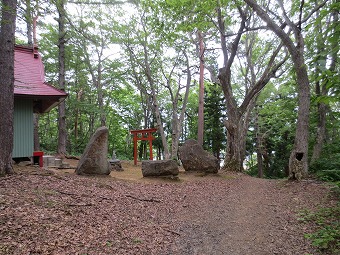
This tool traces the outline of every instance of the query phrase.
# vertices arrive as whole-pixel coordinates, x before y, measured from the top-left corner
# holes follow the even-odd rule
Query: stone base
[[[120,160],[109,160],[110,165],[111,167],[111,171],[124,171],[124,169],[122,168]]]

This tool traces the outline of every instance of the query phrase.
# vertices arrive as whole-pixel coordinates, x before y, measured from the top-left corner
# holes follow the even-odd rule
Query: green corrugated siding
[[[14,139],[13,158],[22,157],[29,157],[33,155],[34,142],[33,137],[33,100],[18,100],[16,99],[14,103]]]

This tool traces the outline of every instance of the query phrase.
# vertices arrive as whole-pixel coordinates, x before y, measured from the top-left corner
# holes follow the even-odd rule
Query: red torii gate
[[[153,160],[152,145],[152,140],[153,140],[156,138],[151,134],[155,132],[159,129],[157,128],[149,128],[151,129],[135,130],[131,130],[130,133],[133,134],[134,148],[134,165],[137,165],[137,141],[140,140],[148,140],[149,142],[149,148],[150,156],[150,160]]]

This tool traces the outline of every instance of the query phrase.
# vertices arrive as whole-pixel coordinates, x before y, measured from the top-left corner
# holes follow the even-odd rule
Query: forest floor
[[[289,182],[285,180],[267,180],[236,173],[222,173],[204,176],[194,173],[187,174],[181,169],[178,181],[147,178],[142,178],[140,166],[123,161],[124,172],[112,172],[110,176],[100,177],[75,175],[74,170],[42,169],[38,167],[15,167],[16,175],[0,178],[0,255],[15,254],[68,254],[97,255],[102,254],[209,255],[228,254],[233,255],[280,254],[319,254],[304,237],[304,234],[311,231],[315,226],[298,221],[299,213],[306,209],[311,210],[334,203],[328,186],[315,180],[306,180],[299,182]],[[72,166],[76,166],[77,160],[69,160]]]

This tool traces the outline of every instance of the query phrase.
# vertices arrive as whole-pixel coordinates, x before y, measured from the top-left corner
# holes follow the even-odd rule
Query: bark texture
[[[275,73],[283,64],[288,59],[284,58],[280,61],[276,62],[276,57],[281,50],[283,44],[279,44],[275,50],[273,51],[268,63],[261,76],[256,78],[254,70],[248,70],[253,72],[250,84],[246,89],[246,94],[240,106],[237,103],[232,88],[231,79],[232,75],[231,71],[231,67],[237,54],[238,46],[241,39],[241,35],[245,32],[246,28],[247,17],[243,10],[240,7],[238,8],[241,20],[238,32],[229,47],[227,47],[225,32],[226,30],[221,13],[221,10],[218,10],[218,21],[222,48],[224,59],[224,67],[219,70],[219,76],[218,76],[224,94],[227,111],[227,119],[223,122],[227,130],[227,142],[226,155],[224,165],[224,170],[243,171],[243,163],[245,156],[246,136],[249,124],[250,114],[255,105],[257,95],[272,78],[276,76]],[[251,52],[251,42],[247,52]],[[250,66],[252,63],[248,63]]]
[[[269,16],[265,10],[253,0],[244,0],[257,14],[263,21],[267,23],[268,28],[278,36],[289,51],[294,67],[296,74],[296,79],[298,90],[298,117],[296,127],[295,139],[293,149],[290,156],[289,165],[289,179],[301,179],[308,171],[308,150],[309,120],[310,98],[310,92],[308,76],[304,58],[304,39],[301,30],[301,22],[297,25],[291,22],[287,16],[282,3],[281,6],[285,22],[287,23],[294,34],[295,42],[291,39],[289,34],[285,32],[285,30],[274,22]]]
[[[203,36],[201,31],[198,31],[199,51],[199,58],[200,66],[199,70],[200,74],[199,79],[199,91],[198,110],[198,128],[197,141],[199,145],[203,146],[204,134],[204,49]]]
[[[57,8],[59,17],[58,18],[59,29],[58,42],[59,51],[58,60],[58,66],[59,70],[58,81],[59,87],[61,90],[65,90],[65,42],[66,44],[65,36],[66,32],[65,31],[65,19],[66,21],[65,13],[66,15],[65,6],[65,0],[61,0],[57,2]],[[67,130],[66,129],[66,111],[65,100],[59,104],[58,109],[59,116],[58,117],[58,146],[57,153],[61,156],[66,155]]]
[[[185,92],[184,97],[182,101],[182,105],[180,109],[180,113],[178,115],[179,107],[179,102],[181,97],[180,92],[181,88],[181,84],[179,82],[176,92],[171,88],[171,81],[172,80],[168,79],[168,87],[171,98],[173,103],[172,106],[172,136],[171,155],[171,159],[177,160],[178,158],[179,141],[183,124],[184,118],[190,90],[191,78],[191,73],[189,63],[189,59],[185,51],[182,51],[186,61],[186,81]]]
[[[0,111],[1,115],[0,130],[0,176],[13,173],[12,159],[13,143],[13,124],[14,102],[14,49],[15,39],[14,35],[15,31],[16,7],[16,0],[3,0],[1,3],[1,7],[0,46]]]
[[[326,126],[327,120],[326,116],[328,111],[327,106],[324,102],[319,102],[317,106],[318,106],[318,120],[316,136],[316,140],[314,145],[313,150],[311,161],[312,163],[320,157],[323,147],[326,141]],[[315,73],[316,78],[322,76],[322,70],[325,70],[326,66],[325,65],[327,56],[321,53],[326,47],[325,43],[326,39],[322,36],[324,35],[323,30],[324,28],[320,22],[318,25],[318,31],[316,40],[316,44],[319,58],[318,57]],[[331,52],[331,62],[329,68],[329,72],[330,70],[333,74],[336,70],[336,65],[339,60],[339,47],[337,47],[338,43],[337,41],[333,40],[330,48]],[[315,91],[317,96],[327,96],[329,91],[328,85],[327,81],[317,79],[315,86]],[[339,14],[335,11],[333,11],[332,16],[332,21],[328,26],[333,22],[334,24],[339,23]],[[324,62],[323,66],[319,65]],[[318,60],[323,60],[319,62]],[[333,32],[336,33],[336,31]]]

